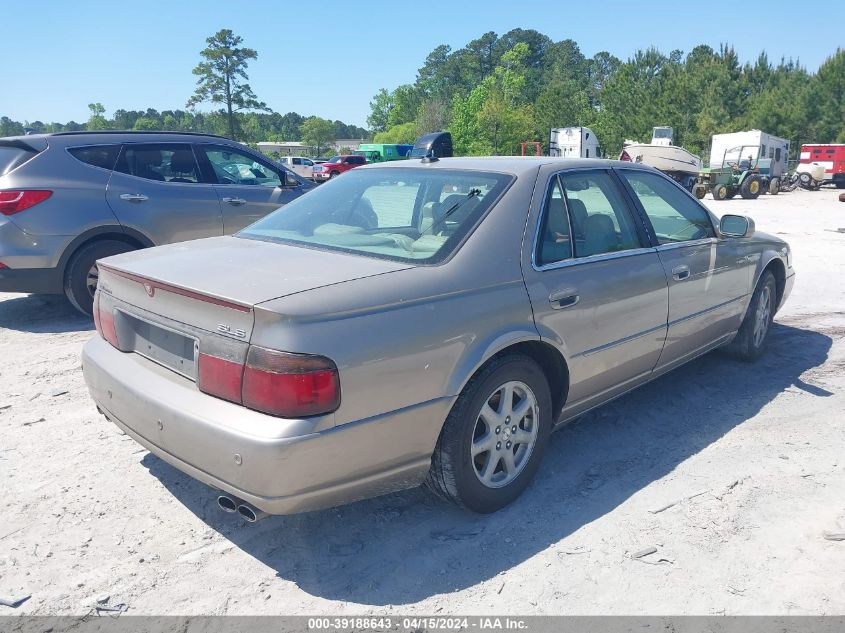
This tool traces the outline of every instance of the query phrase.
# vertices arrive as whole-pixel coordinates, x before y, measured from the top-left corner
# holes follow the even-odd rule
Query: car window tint
[[[112,170],[119,154],[121,145],[101,145],[97,146],[70,148],[67,150],[72,156],[83,163],[108,170]]]
[[[251,185],[271,187],[281,186],[280,174],[267,165],[258,161],[250,155],[226,148],[220,147],[207,147],[202,149],[210,162],[218,183],[223,184]]]
[[[630,211],[618,187],[607,172],[599,170],[570,173],[562,173],[560,176],[565,202],[570,214],[572,230],[574,238],[574,257],[583,257],[632,249],[641,247]]]
[[[544,207],[537,255],[537,264],[543,265],[567,259],[572,257],[572,245],[570,231],[570,225],[564,199],[563,191],[557,178],[555,178],[547,196]]]
[[[707,212],[694,200],[674,183],[662,175],[631,170],[620,170],[621,174],[630,184],[650,220],[660,244],[715,237],[715,233]]]
[[[125,174],[156,181],[178,183],[197,183],[201,181],[195,157],[190,145],[186,144],[133,144],[124,146],[114,170]]]

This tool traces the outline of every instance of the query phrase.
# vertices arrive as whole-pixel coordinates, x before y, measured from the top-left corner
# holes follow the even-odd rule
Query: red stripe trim
[[[218,298],[159,281],[155,281],[145,277],[116,269],[100,264],[97,267],[110,273],[139,283],[144,286],[149,285],[155,290],[161,290],[207,303],[217,305],[242,312],[251,312],[251,307],[246,305]]]

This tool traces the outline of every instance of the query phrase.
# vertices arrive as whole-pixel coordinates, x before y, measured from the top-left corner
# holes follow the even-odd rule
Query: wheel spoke
[[[488,425],[488,429],[494,427],[500,421],[500,417],[498,413],[493,410],[490,406],[488,401],[483,405],[480,414],[480,418]]]
[[[516,466],[513,452],[511,450],[507,450],[503,453],[502,457],[504,465],[505,473],[507,477],[513,477],[516,473],[517,468]]]
[[[482,481],[488,484],[492,483],[493,475],[502,457],[498,453],[491,452],[484,466],[481,476]]]
[[[484,452],[491,450],[495,444],[493,437],[493,434],[488,431],[485,435],[473,441],[471,452],[473,458]]]
[[[512,411],[514,389],[512,384],[508,382],[502,389],[501,394],[501,398],[499,406],[499,413],[501,417],[505,417],[511,415]]]
[[[512,434],[511,437],[512,442],[517,445],[522,444],[527,444],[533,441],[534,437],[533,433],[527,430],[520,428],[518,428],[516,433]]]
[[[517,423],[524,418],[531,409],[532,409],[533,403],[528,397],[524,397],[513,410],[512,415],[512,422]]]

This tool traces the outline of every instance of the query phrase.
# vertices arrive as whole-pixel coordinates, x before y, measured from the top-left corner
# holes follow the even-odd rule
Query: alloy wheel
[[[762,288],[760,297],[758,302],[753,330],[753,338],[755,347],[760,347],[767,333],[770,322],[772,297],[771,288],[767,285]]]
[[[539,410],[536,397],[528,385],[520,381],[509,381],[493,391],[484,402],[474,427],[470,456],[476,476],[483,485],[489,488],[502,488],[516,479],[528,463],[537,440],[539,425]]]

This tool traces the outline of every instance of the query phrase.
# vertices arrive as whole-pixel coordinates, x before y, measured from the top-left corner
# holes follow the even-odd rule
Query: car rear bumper
[[[61,294],[63,290],[63,281],[60,272],[57,268],[40,268],[24,269],[0,268],[0,292],[10,292],[44,294]]]
[[[282,420],[200,393],[193,382],[137,355],[120,352],[97,336],[84,346],[82,360],[84,376],[92,396],[104,415],[154,454],[194,478],[233,495],[271,514],[287,514],[329,507],[419,485],[427,473],[437,435],[432,426],[445,419],[453,399],[444,398],[337,427],[325,426],[325,418],[316,419],[309,433],[309,420]]]

